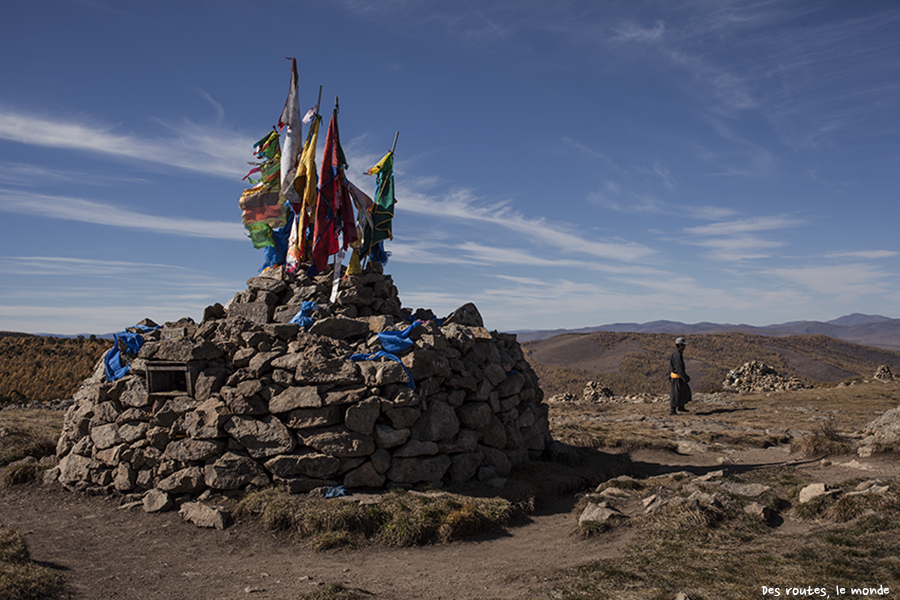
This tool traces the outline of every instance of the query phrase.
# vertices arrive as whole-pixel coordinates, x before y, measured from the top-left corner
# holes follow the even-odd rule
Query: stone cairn
[[[540,456],[551,443],[547,408],[536,377],[514,335],[487,331],[474,304],[460,307],[439,324],[430,310],[404,310],[390,276],[375,272],[344,278],[336,302],[328,303],[332,274],[294,278],[278,269],[255,278],[225,306],[207,307],[200,325],[187,318],[148,332],[125,377],[107,382],[102,361],[76,394],[57,445],[58,466],[47,476],[69,488],[97,493],[141,494],[146,510],[161,510],[204,493],[234,493],[279,482],[295,494],[330,488],[374,488],[482,481],[497,483],[515,467]],[[351,355],[372,355],[382,349],[378,333],[406,329],[411,318],[426,321],[408,333],[413,346],[399,355],[402,364],[391,359],[351,360]],[[309,329],[291,323],[305,300],[319,304]]]
[[[886,365],[880,365],[875,372],[873,377],[878,380],[887,381],[893,380],[894,376],[890,368]]]
[[[779,375],[776,370],[760,361],[750,361],[738,368],[729,371],[723,383],[724,388],[744,393],[761,391],[765,392],[774,391],[782,391],[803,389],[807,386],[799,379],[795,377],[784,377]]]
[[[582,391],[582,395],[585,402],[610,402],[614,397],[614,393],[610,388],[598,382],[592,381],[588,381]]]

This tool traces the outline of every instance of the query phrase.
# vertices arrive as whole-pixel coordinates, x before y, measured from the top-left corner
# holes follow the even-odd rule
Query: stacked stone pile
[[[877,369],[873,377],[878,380],[888,381],[894,379],[894,376],[890,368],[886,365],[880,365]]]
[[[282,483],[295,493],[341,485],[347,488],[488,481],[506,476],[511,469],[541,455],[550,442],[548,411],[535,375],[514,336],[486,330],[475,306],[466,304],[439,323],[430,311],[419,309],[413,314],[403,309],[390,276],[375,272],[343,279],[336,302],[328,304],[332,275],[292,278],[279,270],[253,279],[226,306],[207,307],[200,325],[186,318],[147,333],[141,351],[131,358],[129,374],[109,382],[101,364],[81,386],[67,415],[57,449],[59,466],[48,475],[70,488],[143,495],[145,507],[170,508],[174,499]],[[402,365],[388,357],[352,361],[351,355],[371,355],[383,349],[377,333],[406,329],[410,318],[426,320],[408,334],[414,345],[399,355]],[[319,303],[309,330],[291,322],[306,300]]]
[[[614,394],[610,388],[598,382],[592,381],[588,381],[583,389],[582,394],[585,401],[592,402],[605,402],[612,401]]]
[[[760,361],[750,361],[736,369],[729,371],[723,383],[724,388],[740,392],[777,391],[795,390],[807,387],[798,377],[785,377],[780,375],[771,367]]]

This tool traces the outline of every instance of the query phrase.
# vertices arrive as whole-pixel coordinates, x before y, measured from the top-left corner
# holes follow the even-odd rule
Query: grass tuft
[[[855,448],[854,442],[836,428],[834,417],[830,418],[818,426],[812,435],[793,442],[791,446],[791,451],[805,457],[818,458],[852,453]]]
[[[32,464],[21,465],[4,469],[2,479],[4,485],[14,485],[30,483],[39,480],[44,472],[51,467],[49,465],[36,463]]]
[[[0,598],[7,600],[51,600],[61,597],[64,585],[62,577],[53,571],[32,562],[24,540],[19,533],[10,528],[0,528]]]
[[[453,541],[479,533],[494,530],[508,524],[517,513],[517,506],[503,498],[474,498],[444,492],[428,494],[395,490],[385,494],[377,504],[362,505],[351,500],[338,498],[330,499],[308,496],[292,496],[285,489],[274,487],[250,493],[242,499],[237,508],[237,515],[258,517],[267,529],[286,532],[306,540],[313,549],[326,550],[375,544],[396,547],[404,547]]]
[[[314,591],[301,594],[297,597],[297,600],[362,600],[373,597],[371,593],[366,591],[354,588],[348,588],[341,584],[337,583],[319,589]]]

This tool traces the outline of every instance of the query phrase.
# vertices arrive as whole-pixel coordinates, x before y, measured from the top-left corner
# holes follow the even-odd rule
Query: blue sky
[[[245,237],[237,204],[254,143],[276,123],[288,92],[291,56],[297,56],[302,110],[310,109],[322,84],[324,115],[340,97],[340,129],[352,181],[371,193],[375,180],[362,174],[386,152],[399,130],[395,164],[397,207],[388,266],[407,308],[428,307],[440,315],[474,301],[492,330],[550,329],[663,319],[763,325],[803,319],[829,320],[854,311],[900,318],[900,247],[900,5],[895,2],[763,1],[430,1],[426,0],[214,1],[13,0],[4,4],[0,33],[0,330],[65,334],[120,331],[147,316],[160,323],[186,316],[200,320],[205,305],[227,302],[262,266],[263,256]]]

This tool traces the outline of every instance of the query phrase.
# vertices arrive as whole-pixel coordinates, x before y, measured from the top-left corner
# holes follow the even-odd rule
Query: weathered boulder
[[[190,522],[199,527],[208,528],[225,529],[234,522],[229,512],[221,508],[209,506],[200,502],[187,502],[182,504],[179,513],[184,520]]]
[[[274,475],[281,478],[303,475],[314,478],[325,479],[334,476],[340,468],[341,462],[337,457],[315,452],[308,452],[303,454],[293,455],[282,455],[274,457],[266,461],[265,468]]]
[[[181,494],[196,494],[202,492],[206,487],[202,471],[199,467],[193,466],[175,472],[161,480],[157,483],[156,488],[161,491],[176,495]]]
[[[437,456],[406,458],[394,458],[387,473],[388,479],[398,483],[407,483],[411,484],[428,481],[436,481],[442,478],[451,465],[451,459],[446,455],[437,455]]]
[[[225,424],[225,430],[255,458],[264,458],[289,452],[294,449],[296,442],[293,436],[285,425],[274,415],[267,415],[257,418],[241,415],[235,415]]]
[[[231,451],[220,456],[204,466],[204,480],[206,485],[211,488],[221,490],[234,490],[244,488],[248,486],[263,487],[270,483],[270,478],[254,459],[249,457],[236,454]]]
[[[171,497],[167,492],[155,488],[148,491],[142,498],[142,502],[144,511],[149,513],[158,512],[164,512],[173,509],[175,504]]]
[[[579,517],[579,525],[584,526],[589,523],[605,523],[611,520],[626,518],[626,516],[620,511],[606,502],[589,502]]]

